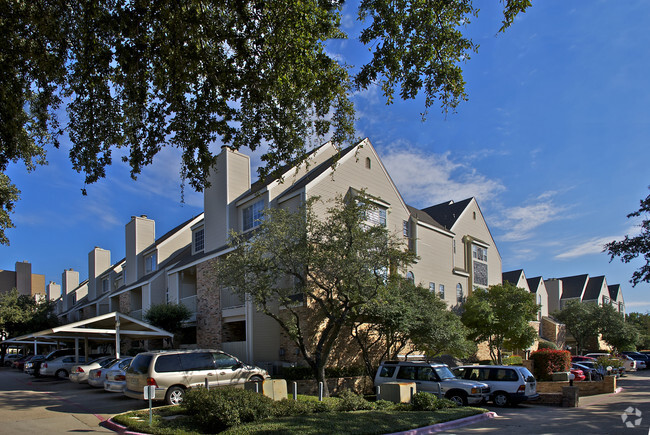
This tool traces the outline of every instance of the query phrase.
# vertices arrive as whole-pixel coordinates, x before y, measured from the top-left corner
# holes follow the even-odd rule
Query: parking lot
[[[130,399],[120,394],[106,392],[102,389],[90,387],[86,384],[76,384],[69,381],[52,378],[35,378],[13,369],[2,367],[0,371],[0,433],[55,433],[82,432],[115,433],[99,425],[113,415],[127,411],[147,407],[147,402]]]
[[[0,368],[0,433],[66,433],[71,432],[114,433],[102,426],[102,422],[113,415],[131,410],[145,408],[147,403],[80,384],[53,378],[34,378],[16,370],[8,368]],[[650,369],[628,375],[618,380],[618,385],[624,389],[618,394],[604,395],[581,398],[579,408],[560,408],[525,404],[508,408],[486,406],[500,417],[453,430],[446,433],[505,433],[552,434],[559,433],[648,434],[650,425]],[[626,427],[623,417],[629,407],[639,411],[641,416],[631,415],[626,418],[634,427]]]

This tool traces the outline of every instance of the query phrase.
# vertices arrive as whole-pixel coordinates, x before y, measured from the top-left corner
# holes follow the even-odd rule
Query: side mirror
[[[233,366],[232,365],[232,370],[235,370],[240,369],[244,367],[244,364],[242,362],[238,362],[238,363]]]

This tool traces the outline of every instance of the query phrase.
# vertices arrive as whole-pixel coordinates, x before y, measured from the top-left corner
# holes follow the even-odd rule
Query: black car
[[[24,372],[28,374],[36,377],[40,377],[40,367],[42,363],[47,358],[43,355],[35,355],[30,361],[26,362],[24,368]]]

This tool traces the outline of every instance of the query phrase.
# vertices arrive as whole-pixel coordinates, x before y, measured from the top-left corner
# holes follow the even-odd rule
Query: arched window
[[[368,156],[365,160],[365,166],[367,169],[371,169],[371,160]]]
[[[408,271],[406,275],[406,279],[407,279],[412,282],[414,283],[414,276],[412,272],[413,271]]]
[[[462,284],[460,283],[458,283],[456,288],[457,292],[457,301],[458,303],[462,303],[464,299],[463,294]]]

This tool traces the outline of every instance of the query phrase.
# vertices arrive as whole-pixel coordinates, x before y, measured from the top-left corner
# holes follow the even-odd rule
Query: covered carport
[[[116,359],[120,357],[121,349],[121,338],[128,338],[134,340],[173,338],[173,334],[142,321],[118,312],[113,312],[84,320],[21,336],[6,341],[2,344],[21,343],[34,343],[34,353],[37,354],[37,345],[42,344],[57,344],[74,342],[75,356],[78,361],[80,342],[83,343],[84,355],[88,357],[88,342],[114,342]]]

